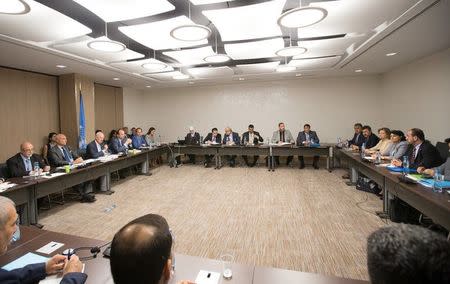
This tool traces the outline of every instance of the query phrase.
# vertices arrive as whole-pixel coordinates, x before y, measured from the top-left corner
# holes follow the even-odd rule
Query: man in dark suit
[[[210,145],[221,144],[222,140],[221,138],[221,134],[218,133],[218,129],[217,128],[213,128],[211,131],[211,133],[208,133],[208,134],[202,143]],[[213,155],[205,155],[205,161],[204,165],[206,168],[210,167],[210,164],[213,157]]]
[[[20,145],[20,153],[19,153],[12,157],[7,160],[7,166],[9,171],[10,177],[21,177],[31,175],[35,173],[35,165],[39,165],[39,171],[43,171],[47,172],[51,169],[39,155],[33,153],[34,147],[30,142],[25,142]]]
[[[304,131],[299,132],[297,139],[297,146],[309,146],[312,144],[316,144],[320,143],[319,137],[318,137],[316,132],[310,130],[310,124],[305,124],[304,127]],[[313,159],[313,165],[314,169],[319,169],[318,163],[319,161],[319,156],[314,156]],[[299,156],[299,164],[300,162],[299,168],[302,169],[305,167],[304,158],[303,156]]]
[[[128,147],[132,142],[132,140],[126,136],[125,132],[123,129],[119,129],[116,136],[112,138],[109,145],[109,149],[112,154],[125,153],[128,151]]]
[[[89,159],[96,159],[104,156],[107,152],[108,146],[104,143],[104,139],[105,137],[103,132],[102,131],[98,131],[95,135],[95,140],[91,142],[87,145],[87,155]],[[100,190],[99,193],[104,194],[110,195],[115,192],[112,190],[107,190],[107,178],[106,176],[102,176],[96,181],[99,185]]]
[[[79,164],[83,162],[83,158],[79,156],[74,152],[67,146],[67,137],[63,134],[58,134],[56,137],[56,144],[49,152],[48,160],[49,159],[50,166],[55,167],[59,167],[68,165]],[[92,183],[88,182],[76,186],[75,188],[79,191],[82,197],[80,202],[93,202],[97,199],[91,194],[92,190]]]
[[[26,265],[25,267],[8,271],[0,268],[0,283],[9,283],[13,284],[28,283],[36,283],[43,279],[48,275],[56,274],[61,270],[63,270],[63,279],[58,283],[65,284],[81,284],[86,282],[87,275],[81,272],[83,268],[83,264],[79,260],[78,256],[74,255],[68,260],[63,255],[55,255],[45,263],[41,263]],[[14,202],[7,198],[0,195],[0,255],[6,253],[8,245],[10,244],[17,229],[17,223],[18,215],[17,215]]]
[[[250,124],[248,127],[248,131],[243,133],[242,138],[242,145],[246,146],[247,145],[257,145],[261,142],[262,144],[263,140],[263,139],[259,133],[259,132],[254,131],[254,125]],[[249,163],[247,155],[243,155],[242,157],[248,167],[254,167],[256,164],[258,160],[259,156],[253,156],[253,162]]]
[[[421,167],[428,168],[432,168],[437,167],[444,163],[444,161],[436,147],[432,145],[429,141],[425,140],[425,136],[422,130],[417,128],[413,128],[407,132],[406,139],[409,144],[408,149],[406,153],[409,159],[409,167],[415,169]],[[402,166],[402,161],[398,160],[393,160],[393,164],[396,166]]]
[[[229,146],[239,145],[240,143],[240,138],[238,133],[231,131],[233,130],[229,127],[226,127],[224,137],[222,143]],[[227,159],[230,166],[231,167],[235,167],[235,163],[236,155],[228,156],[228,155],[224,157]]]
[[[367,125],[365,125],[364,127],[363,125],[362,131],[364,138],[363,144],[361,144],[365,146],[365,149],[368,149],[373,147],[377,145],[379,141],[379,137],[372,133],[371,127]]]
[[[349,143],[349,147],[351,147],[355,150],[360,148],[363,143],[364,139],[362,132],[362,127],[363,127],[361,123],[355,123],[354,128],[354,135],[352,139],[348,141]]]
[[[199,145],[200,143],[200,134],[197,132],[195,130],[193,126],[189,127],[189,134],[188,132],[185,138],[185,144],[188,145]],[[188,155],[189,161],[190,163],[194,164],[196,163],[196,159],[195,155],[191,154]]]

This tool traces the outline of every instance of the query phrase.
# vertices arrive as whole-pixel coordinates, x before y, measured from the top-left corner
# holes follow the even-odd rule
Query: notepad
[[[195,281],[196,284],[218,284],[220,279],[220,273],[202,270],[200,270]]]
[[[19,268],[21,268],[27,265],[32,264],[47,262],[49,258],[38,255],[30,252],[9,263],[2,267],[5,270],[10,271]]]

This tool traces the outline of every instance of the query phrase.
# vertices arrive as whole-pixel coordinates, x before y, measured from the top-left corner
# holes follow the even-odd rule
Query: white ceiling
[[[321,23],[297,31],[301,38],[313,36],[328,36],[340,33],[347,35],[319,40],[300,40],[297,45],[307,48],[307,53],[288,60],[289,65],[295,65],[298,70],[288,73],[279,73],[275,71],[278,64],[285,64],[285,58],[277,58],[274,52],[286,42],[281,39],[273,22],[274,16],[269,14],[260,19],[265,6],[271,6],[271,13],[286,1],[276,0],[253,5],[259,7],[261,15],[249,15],[256,25],[250,24],[241,19],[233,20],[233,9],[240,9],[249,14],[248,6],[217,9],[217,4],[212,4],[215,9],[209,10],[205,0],[190,1],[204,12],[223,38],[224,50],[231,58],[242,63],[231,66],[206,64],[201,60],[206,56],[214,53],[215,47],[206,41],[188,44],[171,39],[168,33],[175,23],[196,23],[185,16],[175,16],[168,19],[147,23],[134,23],[121,27],[119,31],[145,46],[159,50],[172,59],[165,73],[148,75],[142,64],[153,61],[153,53],[140,52],[127,44],[128,49],[119,53],[103,53],[87,48],[86,43],[94,39],[91,28],[63,14],[34,1],[26,0],[32,10],[26,15],[10,15],[0,14],[0,66],[4,66],[55,75],[70,73],[80,73],[91,77],[98,83],[142,89],[151,86],[155,88],[237,82],[242,78],[246,81],[296,79],[299,73],[309,76],[337,76],[356,75],[355,70],[362,69],[361,74],[377,74],[386,72],[396,67],[450,47],[450,5],[449,0],[394,0],[343,0],[319,2],[311,2],[310,6],[319,6],[328,9],[328,15]],[[132,9],[129,5],[124,13],[107,14],[96,7],[88,8],[106,22],[133,17],[146,17],[154,15],[156,8],[143,5],[141,9]],[[223,17],[246,27],[234,34],[223,21]],[[186,80],[174,80],[173,76],[180,71],[191,76]],[[251,38],[250,42],[227,42],[226,38],[233,41]],[[124,1],[115,0],[113,6],[121,7]],[[170,3],[162,3],[166,8],[156,12],[170,10]],[[396,56],[386,57],[389,52],[397,52]],[[259,27],[266,27],[265,31],[254,31]],[[91,1],[75,0],[85,5]],[[64,69],[57,68],[56,65],[66,65]],[[117,82],[112,78],[121,78]]]

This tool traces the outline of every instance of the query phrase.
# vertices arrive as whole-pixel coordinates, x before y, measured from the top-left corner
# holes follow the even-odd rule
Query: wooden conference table
[[[356,183],[359,174],[363,174],[377,183],[383,190],[383,211],[389,212],[389,200],[388,196],[392,195],[396,196],[432,219],[436,223],[441,225],[450,231],[450,195],[444,191],[443,193],[432,192],[433,190],[419,184],[409,184],[399,181],[400,173],[394,173],[383,167],[376,166],[374,163],[363,161],[359,153],[347,150],[337,149],[336,154],[336,158],[347,162],[351,171],[351,181]]]
[[[10,247],[6,254],[0,256],[0,266],[2,267],[8,263],[30,252],[47,257],[60,253],[66,249],[71,248],[101,246],[106,245],[106,242],[98,240],[80,237],[48,231],[26,226],[21,226],[21,239]],[[367,281],[347,279],[310,273],[299,272],[280,269],[233,263],[232,265],[233,277],[229,280],[222,279],[221,284],[229,283],[232,284],[237,283],[242,284],[253,283],[257,284],[296,283],[321,284],[357,284],[368,283]],[[175,272],[170,282],[174,284],[182,280],[195,280],[199,271],[204,270],[221,273],[222,269],[222,261],[178,254],[175,254]],[[113,283],[110,267],[108,259],[99,254],[96,258],[85,260],[85,271],[88,275],[86,283],[99,284]],[[41,254],[35,251],[52,241],[63,243],[65,245],[49,255]],[[89,254],[83,251],[78,254],[80,257],[89,256]]]
[[[214,145],[188,145],[172,144],[171,148],[174,154],[210,155],[214,156],[216,169],[220,169],[222,166],[222,158],[225,156],[229,156],[233,155],[240,156],[244,155],[249,156],[265,156],[269,157],[268,170],[274,170],[275,166],[273,162],[273,157],[278,156],[322,156],[327,158],[327,164],[326,168],[331,172],[333,167],[333,158],[334,144],[329,144],[325,143],[318,146],[310,147],[290,145],[284,145],[280,146],[271,144],[269,145],[265,144],[248,146],[243,146],[239,145],[235,146],[228,146],[220,144]]]

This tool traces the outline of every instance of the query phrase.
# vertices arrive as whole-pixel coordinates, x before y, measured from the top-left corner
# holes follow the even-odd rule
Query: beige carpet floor
[[[130,220],[148,213],[156,213],[166,217],[176,237],[175,252],[217,259],[222,253],[229,252],[233,254],[236,262],[266,266],[359,279],[368,279],[365,248],[368,234],[385,224],[372,213],[381,209],[382,203],[376,196],[357,191],[352,187],[347,187],[341,177],[343,170],[335,170],[332,174],[324,170],[281,168],[272,173],[263,168],[225,167],[220,170],[206,169],[200,166],[183,166],[177,169],[163,166],[153,170],[153,176],[133,176],[114,184],[113,188],[116,193],[110,196],[97,195],[97,203],[85,204],[73,202],[41,212],[40,222],[49,230],[104,240],[111,240],[115,232]],[[104,209],[116,206],[111,210]]]

